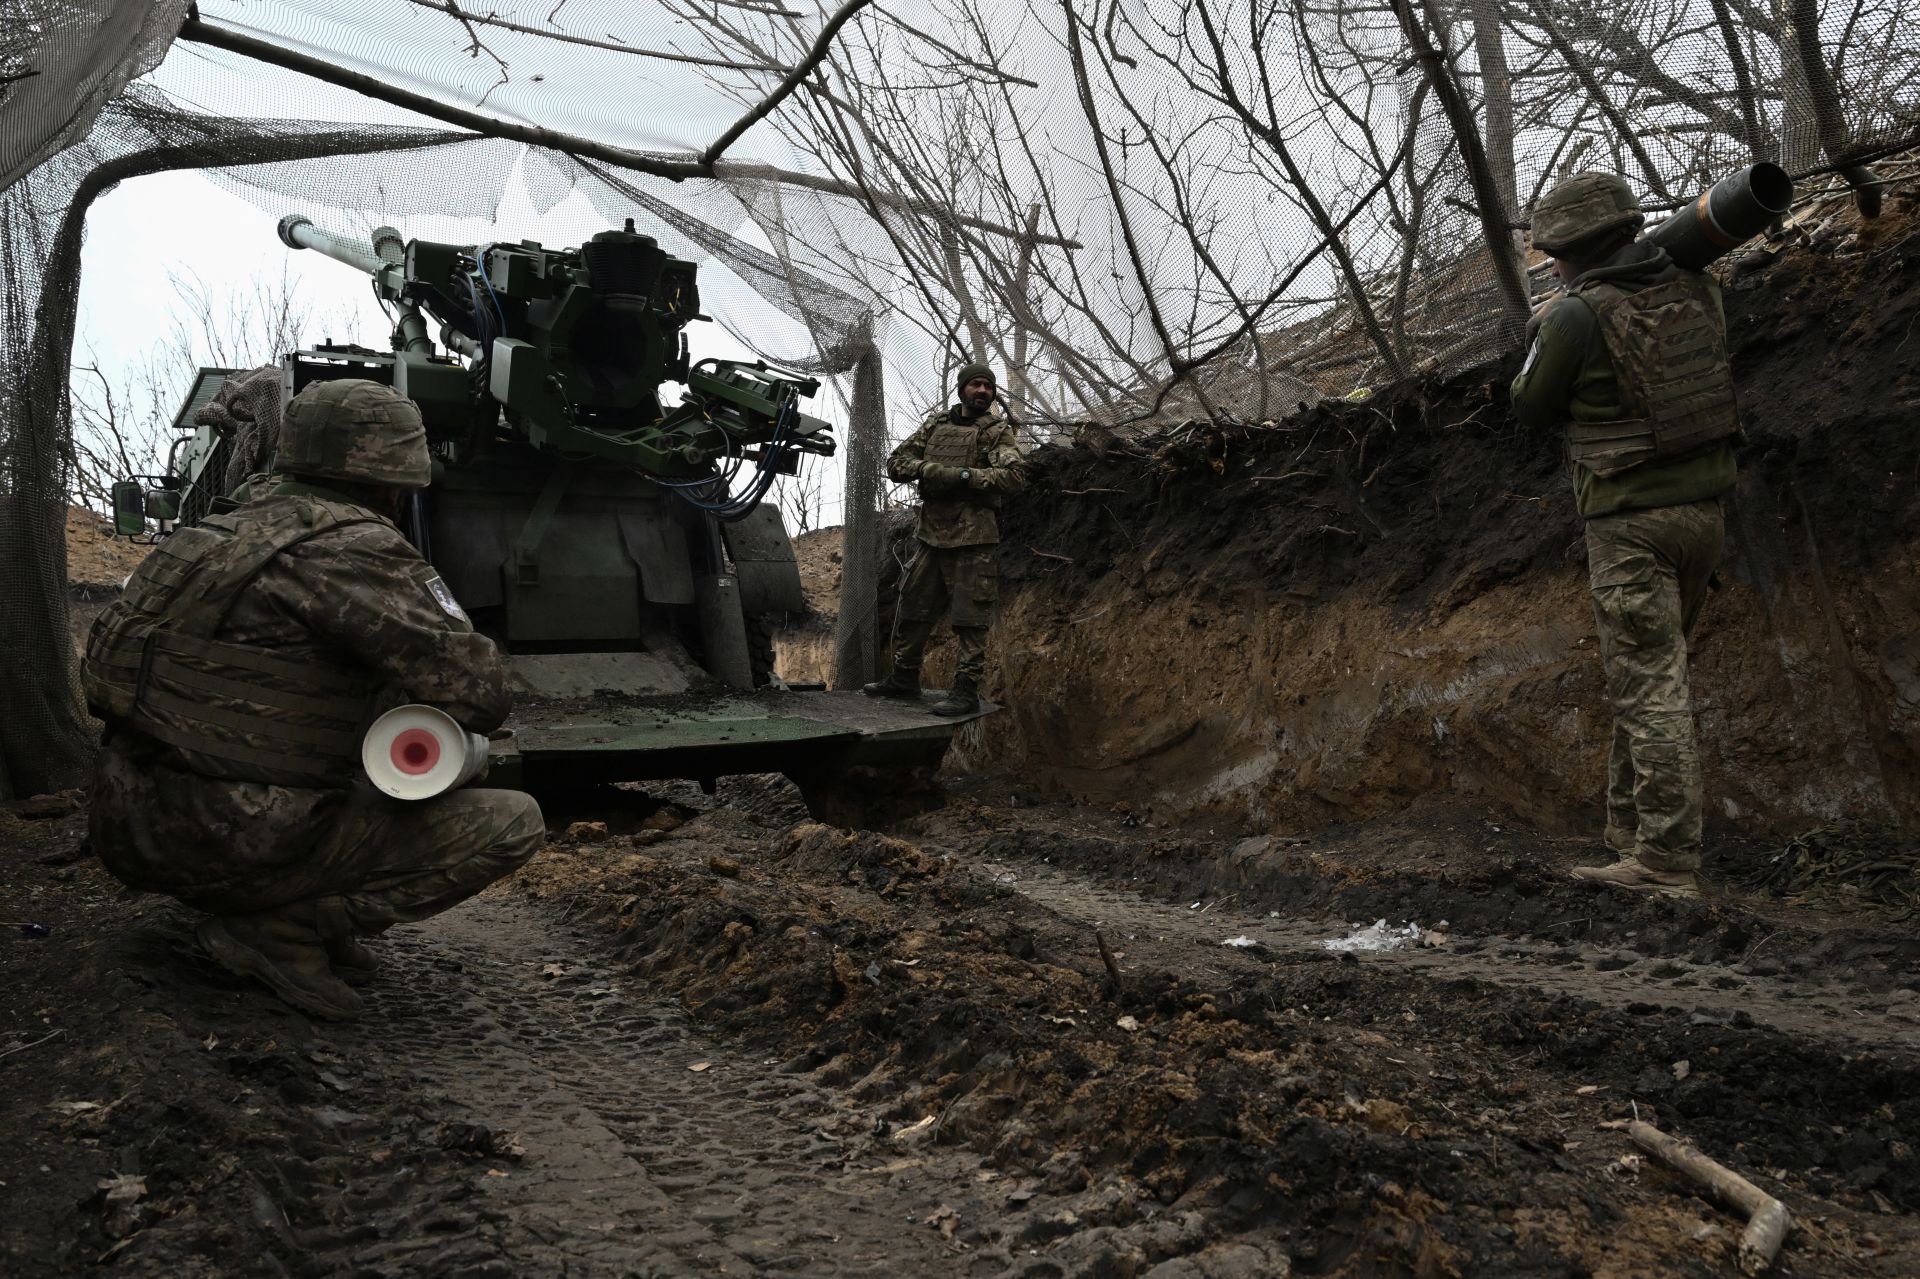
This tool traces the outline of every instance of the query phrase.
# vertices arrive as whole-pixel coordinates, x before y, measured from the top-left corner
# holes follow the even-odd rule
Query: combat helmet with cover
[[[1592,268],[1593,261],[1634,236],[1646,220],[1627,182],[1615,174],[1589,171],[1562,181],[1537,202],[1532,221],[1533,246],[1575,266],[1568,293],[1591,309],[1617,383],[1620,412],[1603,420],[1575,419],[1568,424],[1570,459],[1604,479],[1647,464],[1691,456],[1738,436],[1738,412],[1716,287],[1700,273],[1677,269],[1661,252],[1636,261],[1642,269],[1630,279]]]
[[[1645,224],[1645,217],[1629,184],[1616,174],[1594,171],[1580,172],[1556,185],[1536,202],[1531,223],[1532,246],[1552,256],[1560,257],[1579,244],[1597,239],[1612,231],[1636,232]]]
[[[423,420],[417,405],[388,386],[364,379],[332,379],[311,384],[294,397],[284,414],[274,469],[287,475],[411,489],[425,488],[430,482],[431,466]]]

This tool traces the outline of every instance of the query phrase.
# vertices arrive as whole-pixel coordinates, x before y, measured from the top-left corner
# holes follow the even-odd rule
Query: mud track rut
[[[470,1123],[520,1139],[524,1160],[498,1159],[481,1203],[432,1205],[392,1241],[371,1244],[363,1227],[332,1238],[304,1237],[302,1249],[358,1273],[614,1275],[893,1275],[937,1263],[944,1254],[938,1234],[906,1225],[964,1189],[973,1164],[938,1157],[882,1177],[850,1158],[841,1144],[854,1120],[843,1102],[770,1063],[703,1036],[670,1001],[654,998],[539,908],[488,895],[422,925],[390,933],[367,1020],[336,1033],[329,1045],[342,1058],[374,1065],[402,1093],[434,1095]]]
[[[1355,961],[1428,981],[1467,981],[1569,997],[1633,1013],[1663,1008],[1685,1013],[1701,1022],[1766,1026],[1798,1039],[1843,1041],[1866,1047],[1920,1050],[1920,1003],[1897,1008],[1838,979],[1811,983],[1771,981],[1724,966],[1648,956],[1610,946],[1554,943],[1537,939],[1458,936],[1437,947],[1358,954]],[[1025,897],[1065,919],[1103,930],[1116,947],[1123,938],[1136,961],[1148,957],[1197,981],[1221,981],[1284,956],[1328,958],[1323,942],[1347,931],[1339,924],[1246,913],[1203,900],[1184,905],[1091,883],[1037,863],[988,863],[984,869]],[[1243,937],[1254,940],[1253,948],[1226,947],[1224,940]]]

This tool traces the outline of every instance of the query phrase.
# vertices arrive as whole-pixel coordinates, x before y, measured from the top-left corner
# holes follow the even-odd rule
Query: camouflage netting
[[[228,492],[262,469],[273,457],[277,448],[282,406],[281,380],[278,365],[269,365],[227,377],[211,400],[193,415],[195,424],[212,426],[221,432],[225,460],[212,462],[221,476],[219,491]]]
[[[0,639],[0,793],[51,789],[83,778],[93,730],[76,701],[65,617],[63,518],[71,460],[67,382],[86,207],[118,180],[169,169],[196,168],[275,215],[297,209],[345,231],[387,222],[429,237],[449,218],[493,218],[509,191],[530,199],[549,242],[574,242],[628,215],[671,252],[701,262],[705,309],[767,358],[832,376],[826,412],[843,420],[849,589],[872,582],[881,459],[960,363],[989,358],[1033,439],[1088,419],[1122,431],[1165,417],[1277,418],[1315,400],[1474,364],[1514,343],[1542,272],[1524,253],[1524,212],[1549,183],[1578,168],[1623,172],[1653,208],[1676,207],[1716,177],[1758,159],[1843,173],[1868,206],[1878,193],[1871,160],[1920,138],[1915,1],[1641,0],[1624,5],[1428,0],[1331,6],[1246,0],[936,0],[798,11],[755,0],[568,1],[306,0],[297,4],[0,0]],[[824,63],[700,177],[672,183],[647,170],[692,160],[780,83],[831,28]],[[842,608],[842,679],[872,665],[871,599]],[[224,31],[315,62],[318,78],[240,55]]]

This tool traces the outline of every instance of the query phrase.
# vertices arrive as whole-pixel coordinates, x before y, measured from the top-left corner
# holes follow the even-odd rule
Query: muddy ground
[[[196,956],[182,912],[106,880],[78,847],[84,815],[54,802],[0,816],[0,878],[7,901],[0,1055],[10,1138],[0,1146],[0,1270],[10,1275],[541,1275],[1652,1276],[1733,1274],[1736,1222],[1603,1125],[1637,1115],[1684,1136],[1788,1202],[1797,1219],[1779,1274],[1899,1276],[1920,1272],[1920,945],[1893,911],[1854,899],[1818,907],[1724,888],[1700,903],[1611,896],[1562,878],[1590,848],[1470,807],[1428,808],[1299,840],[1049,800],[993,782],[960,782],[947,808],[879,834],[813,824],[784,780],[749,777],[698,791],[605,792],[549,809],[555,842],[511,882],[440,918],[388,934],[361,1023],[312,1023]],[[1388,953],[1334,954],[1318,944],[1377,918],[1419,922],[1431,945]]]

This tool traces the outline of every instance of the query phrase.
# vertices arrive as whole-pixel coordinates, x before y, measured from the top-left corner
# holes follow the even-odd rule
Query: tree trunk
[[[982,362],[988,358],[988,343],[968,284],[965,277],[958,245],[957,231],[951,221],[940,221],[939,235],[943,259],[949,279],[949,288],[960,309],[963,322],[967,330],[970,362]]]
[[[1404,35],[1441,104],[1466,163],[1494,273],[1500,304],[1499,333],[1502,346],[1516,349],[1521,343],[1529,313],[1529,294],[1522,258],[1514,245],[1510,220],[1502,216],[1503,197],[1493,174],[1476,122],[1441,49],[1436,48],[1422,24],[1423,17],[1432,25],[1439,26],[1426,0],[1394,0],[1393,8]]]
[[[1852,138],[1841,109],[1838,88],[1820,43],[1818,6],[1815,0],[1790,0],[1795,53],[1808,94],[1809,105],[1820,147],[1830,162],[1839,164]],[[1880,188],[1870,167],[1854,164],[1839,169],[1854,190],[1857,205],[1864,216],[1872,219],[1880,212]]]
[[[1778,86],[1782,103],[1780,164],[1790,173],[1800,173],[1816,166],[1820,153],[1820,140],[1813,89],[1809,85],[1803,61],[1798,52],[1798,41],[1795,29],[1793,0],[1776,0],[1774,5],[1775,37],[1780,48],[1780,82]]]
[[[1497,0],[1469,0],[1469,11],[1474,27],[1474,41],[1482,88],[1481,99],[1484,138],[1488,166],[1504,205],[1504,220],[1510,224],[1518,219],[1519,208],[1514,153],[1514,123],[1511,80],[1504,46]]]

